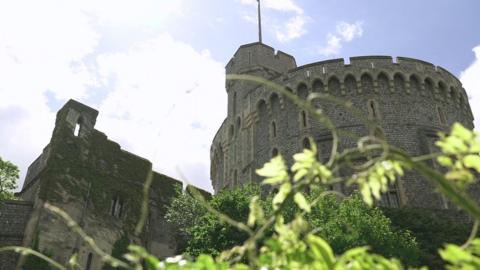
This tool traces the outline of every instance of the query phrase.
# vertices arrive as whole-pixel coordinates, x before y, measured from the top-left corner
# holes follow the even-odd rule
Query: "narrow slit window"
[[[307,126],[307,119],[306,112],[304,111],[301,112],[302,126],[305,127]]]
[[[276,123],[274,122],[272,122],[272,136],[275,138],[277,135],[276,127]]]
[[[91,268],[93,257],[92,253],[89,253],[87,257],[86,270],[90,270]]]
[[[371,118],[374,119],[378,119],[379,117],[377,104],[372,100],[370,100],[368,104]]]

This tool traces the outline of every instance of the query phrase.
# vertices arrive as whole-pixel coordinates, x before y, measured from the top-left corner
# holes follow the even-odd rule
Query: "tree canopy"
[[[16,187],[16,183],[19,177],[19,170],[17,166],[12,163],[8,161],[4,160],[0,156],[0,200],[7,199],[14,199],[14,191]]]

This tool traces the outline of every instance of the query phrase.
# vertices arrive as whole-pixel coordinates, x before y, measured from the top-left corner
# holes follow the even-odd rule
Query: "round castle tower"
[[[373,56],[351,57],[348,65],[341,59],[322,61],[297,67],[294,57],[261,43],[241,45],[226,67],[226,74],[249,74],[263,77],[285,86],[301,98],[306,98],[310,92],[324,93],[349,101],[366,115],[377,122],[390,143],[405,150],[415,156],[435,151],[434,143],[438,131],[446,131],[455,121],[473,129],[473,117],[466,94],[460,81],[445,69],[420,60],[398,57],[395,61],[389,56]],[[284,97],[260,85],[243,81],[227,81],[226,88],[228,95],[228,114],[214,138],[211,148],[211,179],[215,191],[250,182],[260,182],[261,178],[254,172],[273,156],[280,154],[291,164],[293,155],[309,145],[308,137],[313,138],[319,148],[319,160],[326,160],[330,153],[332,137],[329,131],[319,123],[310,119],[309,115]],[[381,203],[387,206],[405,205],[430,208],[448,208],[449,204],[439,194],[435,193],[431,185],[415,173],[407,173],[383,197]],[[316,103],[334,123],[337,128],[364,135],[369,132],[363,123],[340,106],[321,101]],[[342,140],[339,150],[353,146],[354,141]],[[336,190],[348,192],[343,186],[337,186]]]

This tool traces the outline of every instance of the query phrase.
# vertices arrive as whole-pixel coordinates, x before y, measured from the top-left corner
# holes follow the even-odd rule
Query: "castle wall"
[[[332,97],[342,102],[350,102],[357,112],[353,113],[347,110],[341,105],[326,99],[317,99],[312,101],[317,108],[322,110],[338,129],[362,136],[376,132],[384,133],[388,141],[414,155],[423,155],[437,150],[432,147],[426,147],[428,141],[435,141],[437,131],[446,131],[455,122],[459,122],[469,128],[473,128],[473,118],[465,91],[457,78],[444,69],[423,61],[404,57],[399,57],[395,60],[387,56],[350,57],[348,65],[342,58],[318,62],[294,68],[270,79],[288,89],[301,98],[306,98],[308,94],[316,92]],[[229,108],[238,108],[230,111],[213,141],[211,150],[212,164],[212,180],[215,191],[251,181],[258,182],[262,180],[255,174],[255,169],[259,168],[277,152],[283,155],[290,165],[292,155],[300,151],[304,146],[306,138],[313,137],[319,146],[319,158],[324,161],[329,158],[332,138],[325,126],[294,105],[290,100],[259,85],[237,81],[226,84],[229,96],[235,95],[236,99],[229,99]],[[392,189],[402,205],[433,208],[445,208],[450,206],[441,195],[435,193],[431,184],[414,173],[407,173]],[[355,146],[355,140],[343,138],[339,146],[340,150]],[[366,127],[367,120],[373,120],[380,128],[376,131]],[[341,192],[352,192],[344,187],[337,187]],[[242,123],[240,129],[235,127],[238,122]],[[241,74],[249,71],[234,70]],[[218,154],[221,145],[222,155]],[[217,174],[220,169],[223,173]]]
[[[32,203],[28,202],[11,200],[0,201],[0,247],[9,246],[22,246],[24,235],[24,230],[31,214],[32,210]],[[2,252],[0,255],[0,270],[9,270],[14,269],[18,258],[18,254],[11,252]]]
[[[53,214],[43,206],[45,201],[64,210],[90,236],[94,239],[97,245],[107,253],[111,253],[114,245],[124,236],[128,237],[131,243],[141,244],[149,248],[152,253],[159,257],[171,256],[175,253],[176,245],[171,229],[164,219],[165,206],[174,195],[173,189],[182,183],[167,176],[154,172],[150,161],[123,150],[117,143],[109,140],[105,134],[94,129],[95,122],[98,112],[91,108],[75,101],[71,100],[57,113],[57,118],[51,141],[45,151],[30,167],[26,182],[20,194],[21,198],[32,201],[34,206],[25,230],[24,246],[32,246],[33,243],[37,243],[39,251],[50,254],[56,260],[64,264],[77,252],[80,265],[84,268],[90,255],[92,257],[90,269],[102,269],[103,262],[79,236],[68,228],[65,220]],[[144,232],[137,236],[133,233],[140,217],[144,194],[143,187],[149,177],[154,177],[148,200],[150,208]]]

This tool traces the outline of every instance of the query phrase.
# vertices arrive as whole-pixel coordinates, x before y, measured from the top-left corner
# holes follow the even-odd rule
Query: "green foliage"
[[[16,187],[16,182],[19,176],[19,171],[18,167],[9,161],[4,161],[0,156],[0,200],[5,199],[14,199],[14,191]]]
[[[22,267],[22,270],[53,270],[52,266],[46,261],[36,256],[32,255],[27,255],[25,261],[25,262]],[[39,248],[39,241],[38,236],[37,234],[33,241],[32,245],[32,249],[36,251],[40,251]],[[52,257],[52,252],[43,249],[42,254],[43,254],[49,257]]]
[[[167,211],[166,217],[168,221],[174,225],[173,227],[179,229],[178,233],[183,250],[192,255],[196,256],[202,253],[207,253],[217,255],[223,250],[230,248],[246,240],[248,236],[234,227],[226,224],[219,219],[216,215],[208,211],[199,202],[188,193],[180,193],[172,201]],[[249,210],[250,200],[255,196],[261,193],[258,185],[247,185],[237,189],[221,192],[212,198],[209,202],[214,209],[238,221],[246,223],[249,216]]]
[[[458,222],[454,222],[445,214],[438,210],[434,210],[411,208],[386,208],[382,210],[387,217],[392,221],[392,225],[397,228],[402,228],[410,231],[415,238],[419,249],[419,260],[421,265],[426,265],[434,269],[439,269],[444,268],[444,263],[439,256],[438,251],[445,243],[459,244],[463,243],[467,239],[472,226]]]
[[[130,245],[130,241],[127,235],[124,233],[114,244],[113,246],[111,255],[115,258],[120,260],[125,261],[124,255],[128,253],[128,246]],[[109,264],[105,264],[102,268],[102,270],[107,270],[126,269],[120,266],[116,267],[115,267]]]
[[[350,248],[367,245],[374,251],[389,257],[396,256],[409,265],[417,264],[417,249],[415,241],[407,231],[393,230],[389,221],[378,208],[372,208],[367,205],[357,196],[339,200],[334,195],[321,196],[317,204],[312,208],[307,202],[320,195],[322,191],[316,190],[298,199],[302,193],[296,193],[292,201],[287,204],[282,211],[283,217],[287,220],[292,220],[297,212],[302,209],[309,213],[304,217],[311,227],[316,228],[317,234],[329,242],[336,253],[342,253]],[[167,212],[167,219],[184,234],[182,239],[190,239],[185,242],[187,252],[195,256],[203,253],[218,254],[223,250],[241,244],[247,239],[247,235],[230,225],[221,222],[214,214],[210,213],[203,208],[198,201],[188,194],[181,194],[173,200]],[[265,215],[273,212],[271,195],[260,200],[260,187],[251,184],[230,190],[224,190],[214,197],[210,203],[216,209],[238,221],[247,223],[250,227],[260,226],[265,223]],[[270,235],[273,230],[269,230]]]
[[[188,239],[186,251],[198,257],[191,259],[177,256],[161,261],[147,252],[143,247],[131,245],[125,257],[126,262],[111,258],[100,250],[77,225],[72,227],[107,262],[134,270],[143,269],[143,264],[148,270],[167,269],[325,269],[331,270],[355,269],[405,269],[401,261],[390,256],[396,256],[408,265],[414,265],[416,261],[417,244],[409,232],[393,229],[389,220],[376,208],[366,207],[372,205],[405,170],[415,169],[456,205],[476,219],[472,232],[463,245],[447,244],[440,251],[440,256],[451,270],[480,269],[480,238],[475,238],[480,218],[480,206],[464,191],[467,186],[476,182],[475,172],[480,172],[480,145],[478,135],[464,128],[459,124],[455,124],[450,135],[441,134],[437,144],[443,152],[413,158],[402,150],[371,134],[363,137],[337,130],[321,111],[310,103],[311,98],[324,98],[352,112],[356,112],[352,105],[315,92],[306,100],[301,99],[273,82],[250,75],[229,74],[227,78],[260,83],[289,98],[331,131],[333,140],[331,155],[327,163],[323,164],[317,160],[316,145],[311,141],[312,148],[295,155],[293,167],[288,168],[281,156],[275,157],[256,172],[265,178],[263,184],[267,186],[264,190],[279,190],[273,195],[260,198],[260,187],[252,185],[220,193],[208,202],[183,195],[174,200],[167,216],[169,221],[186,226],[179,229]],[[325,189],[334,184],[343,184],[357,186],[361,189],[359,195],[339,201],[334,197],[326,195]],[[341,134],[357,140],[357,147],[337,152]],[[449,170],[445,175],[429,166],[425,161],[438,157],[439,162]],[[57,209],[55,213],[74,224],[71,219]],[[366,126],[375,128],[371,121],[365,121]],[[426,234],[420,241],[428,241],[430,237]],[[417,234],[422,236],[422,230],[418,229]],[[183,214],[191,220],[182,219]]]

